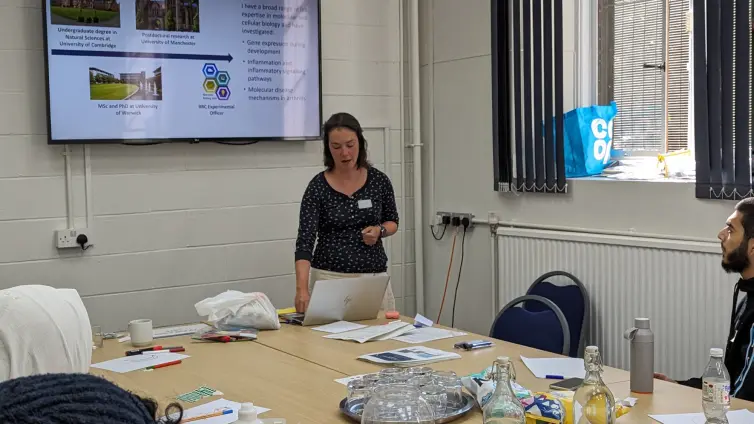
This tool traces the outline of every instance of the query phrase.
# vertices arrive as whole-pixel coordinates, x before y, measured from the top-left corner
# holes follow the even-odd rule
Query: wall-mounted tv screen
[[[45,36],[49,143],[167,142],[233,141],[319,138],[321,131],[321,85],[320,0],[44,0]]]

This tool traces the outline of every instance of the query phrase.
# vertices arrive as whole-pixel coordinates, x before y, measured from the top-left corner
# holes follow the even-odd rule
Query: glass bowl
[[[422,397],[420,390],[416,387],[408,385],[392,385],[390,386],[381,386],[376,388],[363,410],[361,424],[409,423],[422,424],[434,424],[436,419],[431,405]]]

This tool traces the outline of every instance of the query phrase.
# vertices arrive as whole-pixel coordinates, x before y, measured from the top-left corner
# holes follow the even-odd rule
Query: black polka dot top
[[[325,178],[324,172],[319,173],[311,180],[303,196],[301,204],[298,233],[295,255],[296,260],[309,260],[314,268],[328,271],[346,273],[379,273],[387,271],[387,257],[381,240],[371,247],[363,242],[362,230],[369,226],[375,226],[391,221],[397,224],[399,219],[392,185],[386,174],[369,166],[365,184],[350,197],[332,188]]]

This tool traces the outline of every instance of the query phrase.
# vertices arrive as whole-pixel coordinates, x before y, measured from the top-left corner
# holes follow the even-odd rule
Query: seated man
[[[754,298],[748,299],[749,294],[754,292],[754,197],[743,200],[736,205],[734,213],[728,218],[725,226],[718,235],[722,250],[722,267],[727,272],[740,274],[741,279],[735,284],[730,328],[725,351],[725,365],[731,376],[731,396],[748,401],[754,401],[754,370],[751,369],[754,364],[754,340],[751,336],[754,332]],[[699,377],[677,383],[701,389],[703,383]],[[674,381],[661,374],[655,374],[656,378],[668,381]],[[745,295],[738,303],[740,291]]]
[[[0,382],[15,378],[47,373],[87,373],[91,362],[92,350],[92,331],[88,315],[83,303],[76,290],[70,289],[60,289],[39,285],[23,285],[0,291]]]

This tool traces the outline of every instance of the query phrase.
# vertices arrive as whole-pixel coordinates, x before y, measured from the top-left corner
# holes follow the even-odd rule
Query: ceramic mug
[[[130,322],[128,326],[128,330],[131,340],[131,344],[135,347],[149,346],[153,341],[153,330],[152,321],[149,319],[138,319]]]

